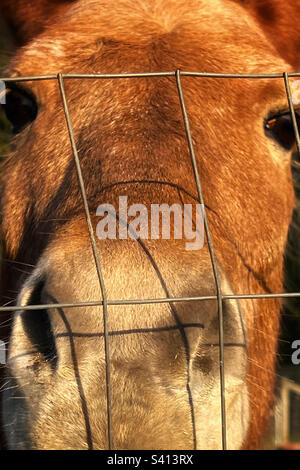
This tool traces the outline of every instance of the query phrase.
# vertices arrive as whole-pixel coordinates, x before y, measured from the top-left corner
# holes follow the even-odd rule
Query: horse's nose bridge
[[[109,317],[109,327],[116,331],[140,329],[179,327],[187,325],[186,334],[193,350],[197,350],[197,344],[205,337],[207,342],[218,343],[219,322],[217,290],[211,262],[208,251],[204,248],[197,253],[178,251],[170,249],[166,255],[166,245],[158,249],[143,249],[136,240],[117,240],[98,243],[98,253],[104,282],[101,286],[89,239],[66,249],[65,240],[60,240],[51,246],[42,257],[36,268],[23,286],[19,296],[18,305],[24,306],[28,305],[59,304],[66,305],[71,319],[71,327],[104,332],[103,313],[103,304]],[[223,302],[223,311],[225,319],[225,333],[229,342],[245,342],[243,321],[237,300],[231,299]],[[232,295],[233,292],[227,277],[221,266],[217,265],[222,295]]]

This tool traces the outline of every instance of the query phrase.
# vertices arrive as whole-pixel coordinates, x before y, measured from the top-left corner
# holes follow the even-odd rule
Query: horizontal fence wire
[[[176,71],[170,71],[168,72],[160,72],[138,73],[127,73],[105,74],[96,73],[94,74],[65,74],[36,75],[24,77],[0,77],[0,81],[7,82],[14,82],[39,81],[46,80],[57,80],[58,75],[60,75],[62,79],[102,79],[125,78],[170,77],[176,77]],[[183,76],[209,78],[221,78],[244,79],[283,79],[283,73],[255,74],[229,73],[216,73],[202,72],[180,71],[180,75]],[[285,72],[288,77],[293,78],[300,78],[300,72],[287,73]]]
[[[211,295],[209,296],[181,297],[176,297],[144,299],[126,299],[106,300],[107,306],[138,305],[171,303],[173,303],[200,301],[218,301],[218,295]],[[2,311],[6,312],[22,310],[39,310],[45,308],[49,309],[58,307],[63,308],[82,307],[103,306],[103,300],[96,300],[94,301],[64,303],[29,305],[24,306],[20,305],[0,307],[0,312]],[[229,300],[274,299],[295,298],[300,298],[300,292],[296,292],[294,293],[279,293],[257,294],[227,294],[229,295],[222,294],[222,298],[224,301]]]
[[[203,324],[191,323],[163,327],[143,329],[135,329],[124,331],[110,331],[108,325],[108,306],[116,306],[156,304],[167,304],[171,305],[178,302],[216,301],[218,305],[219,331],[219,344],[220,380],[222,448],[227,449],[225,392],[224,349],[223,302],[231,300],[300,298],[300,292],[289,293],[247,294],[234,294],[226,295],[222,293],[220,280],[206,213],[193,145],[191,132],[181,82],[181,76],[190,77],[224,79],[283,79],[294,129],[298,153],[300,156],[300,139],[290,87],[289,78],[300,78],[300,73],[288,73],[252,74],[195,72],[174,70],[167,72],[133,73],[103,74],[77,74],[73,73],[45,75],[22,77],[4,77],[0,80],[6,83],[51,80],[58,81],[68,131],[73,154],[88,227],[94,259],[102,295],[102,300],[65,303],[53,303],[37,305],[16,306],[6,306],[0,307],[0,312],[5,312],[65,308],[102,307],[104,329],[103,333],[105,348],[106,378],[107,426],[109,449],[113,449],[113,438],[111,422],[110,371],[109,336],[141,332],[167,331],[171,329],[203,328]],[[89,210],[87,197],[67,101],[64,85],[64,80],[75,79],[116,79],[147,78],[152,77],[175,77],[179,99],[194,176],[199,201],[204,207],[203,220],[216,287],[216,295],[188,297],[177,297],[113,300],[107,298],[103,277]],[[187,349],[187,390],[190,395],[194,440],[194,448],[197,448],[194,412],[194,407],[190,390],[189,363],[190,359]],[[87,440],[89,448],[93,448],[91,435]],[[89,421],[85,426],[89,428]]]

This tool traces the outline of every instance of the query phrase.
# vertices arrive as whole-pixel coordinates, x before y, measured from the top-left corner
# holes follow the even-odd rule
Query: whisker
[[[9,259],[5,258],[1,261],[3,261],[7,263],[18,264],[30,267],[35,267],[35,265],[19,261]]]
[[[2,303],[2,307],[3,307],[7,306],[11,304],[16,300],[11,298],[10,300],[3,304]]]
[[[30,273],[29,271],[26,271],[16,267],[13,268],[15,272],[16,271],[23,273],[27,275],[31,274]]]
[[[69,218],[52,218],[48,219],[41,219],[41,222],[45,222],[58,221],[70,221],[73,219]]]
[[[259,329],[255,327],[248,326],[247,329],[250,330],[250,329],[256,331],[261,334],[270,338],[273,340],[274,340],[274,335],[271,334],[266,332],[266,331]],[[281,339],[282,338],[277,338],[277,341],[287,343],[289,343],[289,341]]]
[[[1,322],[0,324],[0,328],[2,328],[7,327],[11,322],[12,324],[13,319],[12,318],[8,318],[8,319]]]
[[[267,394],[267,392],[263,387],[258,384],[254,382],[249,379],[249,375],[248,375],[246,380],[247,380],[248,383],[256,387],[262,391],[263,391],[264,394]],[[253,375],[252,377],[254,377]]]
[[[248,357],[248,361],[253,363],[259,368],[273,375],[273,370],[268,369],[264,367],[256,361]],[[280,378],[284,378],[285,377],[277,373],[275,373],[276,376]]]
[[[11,385],[13,386],[5,387],[5,386],[0,388],[0,390],[2,393],[9,390],[15,389],[19,387],[18,385]]]

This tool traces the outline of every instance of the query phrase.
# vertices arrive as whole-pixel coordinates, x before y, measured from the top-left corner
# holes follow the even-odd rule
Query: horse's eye
[[[291,116],[290,113],[285,113],[280,115],[272,117],[266,121],[265,126],[266,132],[270,135],[284,148],[288,150],[291,150],[295,144],[295,134]],[[297,124],[300,131],[300,115],[296,113]]]
[[[12,126],[12,132],[16,134],[22,130],[26,125],[35,120],[38,112],[38,106],[34,96],[22,88],[18,87],[13,87],[7,90],[6,98],[6,102],[3,106],[4,111],[7,118],[10,122]]]

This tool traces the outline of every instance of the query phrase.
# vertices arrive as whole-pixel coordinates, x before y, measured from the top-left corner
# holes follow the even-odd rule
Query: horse
[[[283,256],[294,203],[291,163],[296,143],[282,74],[295,72],[300,62],[300,1],[170,0],[80,0],[0,0],[2,15],[15,34],[17,49],[4,75],[16,80],[6,82],[5,112],[14,132],[11,150],[1,168],[2,306],[10,295],[13,313],[1,312],[1,338],[8,342],[8,358],[1,387],[4,445],[13,449],[256,449],[267,431],[274,400],[275,373],[281,301],[266,294],[283,292]],[[152,208],[167,209],[167,234],[161,224],[152,230]],[[277,78],[240,78],[221,75],[226,74],[278,74]],[[190,231],[183,230],[183,208]],[[258,294],[261,298],[243,298],[242,294]],[[295,80],[285,75],[291,88]],[[126,201],[128,220],[122,211]],[[146,214],[149,227],[140,214]]]

